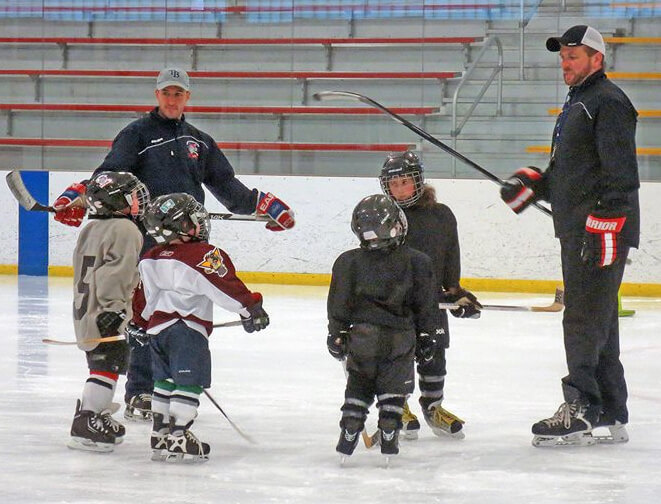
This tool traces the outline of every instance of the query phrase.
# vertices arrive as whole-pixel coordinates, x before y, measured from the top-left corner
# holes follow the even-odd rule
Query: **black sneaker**
[[[124,414],[124,418],[128,420],[139,421],[150,421],[152,414],[151,410],[152,402],[152,395],[148,393],[141,393],[132,397],[126,404]]]
[[[102,417],[98,414],[89,410],[81,410],[81,401],[77,399],[76,409],[70,432],[71,438],[68,444],[68,448],[88,451],[105,452],[109,452],[113,451],[115,443],[115,437],[111,431],[105,426]]]
[[[170,432],[167,439],[167,448],[168,452],[166,462],[207,462],[210,451],[210,445],[200,441],[189,429],[193,422],[191,421],[185,427],[177,426],[170,426]]]

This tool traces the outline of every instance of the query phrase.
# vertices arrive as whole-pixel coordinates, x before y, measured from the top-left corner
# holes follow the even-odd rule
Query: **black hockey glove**
[[[436,341],[430,334],[426,333],[419,333],[416,339],[415,360],[420,364],[425,363],[431,361],[435,355],[436,345]]]
[[[327,338],[327,347],[330,354],[336,359],[341,361],[345,359],[347,354],[347,343],[348,331],[340,331],[339,335],[329,334]]]
[[[253,298],[257,301],[251,306],[246,308],[251,316],[245,317],[241,316],[241,320],[245,331],[249,333],[262,330],[268,326],[270,322],[269,317],[265,310],[262,307],[262,303],[263,299],[261,293],[252,293]]]
[[[526,208],[531,204],[538,200],[538,195],[536,194],[537,186],[542,177],[542,173],[540,169],[533,166],[520,168],[509,178],[504,183],[500,190],[501,199],[517,214],[521,213]]]
[[[126,313],[124,309],[120,311],[111,311],[101,312],[96,319],[97,328],[101,337],[116,336],[118,333],[119,328],[126,318]]]
[[[132,349],[140,348],[145,346],[149,344],[149,336],[144,329],[139,326],[131,321],[126,327],[124,331],[128,342]]]
[[[625,247],[619,235],[626,221],[626,209],[596,209],[586,218],[585,231],[581,255],[583,262],[601,268],[606,268],[617,263],[625,253]]]
[[[470,318],[475,319],[480,318],[482,306],[477,299],[471,292],[460,287],[456,292],[452,293],[448,292],[444,293],[445,300],[450,303],[459,305],[458,308],[450,311],[453,316],[459,318]]]

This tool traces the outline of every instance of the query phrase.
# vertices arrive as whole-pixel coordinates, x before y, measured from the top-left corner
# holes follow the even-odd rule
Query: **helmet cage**
[[[147,232],[158,244],[166,244],[183,237],[188,237],[193,240],[202,241],[208,240],[210,231],[210,217],[205,207],[192,196],[184,193],[176,193],[160,196],[152,201],[145,215],[144,222]]]
[[[126,172],[99,172],[87,185],[85,196],[86,204],[91,214],[100,216],[119,215],[128,215],[136,219],[141,219],[144,215],[147,206],[150,200],[149,192],[146,186],[133,174]]]
[[[360,241],[361,248],[372,250],[397,247],[403,243],[408,230],[408,225],[406,217],[402,209],[389,197],[385,195],[373,195],[365,198],[358,203],[353,212],[351,226],[352,230]]]
[[[424,168],[420,160],[417,155],[410,151],[403,153],[390,154],[384,164],[381,173],[379,177],[379,181],[383,192],[395,200],[398,205],[403,208],[410,207],[420,199],[424,191]],[[400,178],[411,178],[413,182],[414,190],[411,196],[401,200],[394,197],[390,187],[390,182]]]

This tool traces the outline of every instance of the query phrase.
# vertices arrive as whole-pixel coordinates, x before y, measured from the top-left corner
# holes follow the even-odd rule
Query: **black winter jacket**
[[[560,238],[583,233],[587,215],[596,208],[601,207],[623,212],[628,217],[621,234],[628,246],[637,247],[639,242],[639,222],[640,218],[638,192],[640,186],[636,154],[635,136],[637,117],[637,112],[624,92],[607,78],[603,71],[598,70],[579,85],[571,88],[569,106],[564,115],[560,115],[555,126],[550,164],[542,180],[539,195],[551,202],[556,236]]]

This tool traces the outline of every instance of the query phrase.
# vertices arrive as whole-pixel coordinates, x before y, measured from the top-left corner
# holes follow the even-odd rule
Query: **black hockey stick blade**
[[[29,211],[36,211],[55,212],[53,207],[41,204],[31,195],[25,186],[19,171],[10,171],[6,176],[6,181],[9,188],[17,202],[25,209]]]
[[[557,287],[555,294],[554,300],[549,306],[527,306],[505,305],[483,305],[481,310],[504,311],[531,312],[559,312],[563,310],[564,306],[564,291]],[[453,310],[459,308],[458,305],[451,303],[439,303],[439,308],[444,309]]]
[[[352,92],[342,91],[322,91],[314,94],[313,98],[319,101],[343,99],[347,99],[356,100],[379,110],[432,144],[478,171],[487,178],[500,186],[504,186],[504,181],[497,176],[468,158],[429,133],[386,107],[378,102],[364,95]],[[532,205],[551,217],[552,212],[547,208],[536,202]]]
[[[252,444],[257,444],[257,442],[251,437],[243,432],[227,415],[222,408],[206,389],[204,389],[203,392],[212,403],[221,413],[226,419],[232,427],[241,437],[247,441]]]

